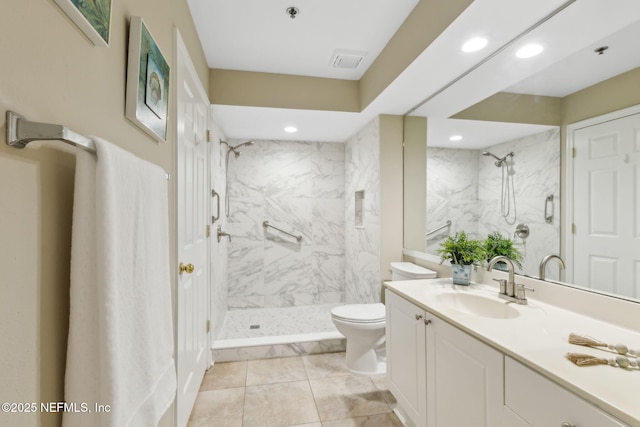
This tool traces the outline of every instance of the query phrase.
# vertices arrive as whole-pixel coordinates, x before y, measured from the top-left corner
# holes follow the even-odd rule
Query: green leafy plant
[[[521,263],[524,259],[524,257],[518,248],[516,248],[514,243],[512,240],[505,237],[499,232],[495,231],[488,235],[484,242],[484,247],[487,262],[493,258],[502,255],[507,257],[513,261],[521,270],[523,265]]]
[[[448,236],[444,241],[440,243],[440,247],[437,251],[441,258],[441,263],[448,259],[453,264],[459,264],[466,265],[481,262],[485,257],[484,245],[482,241],[468,238],[467,234],[463,231],[459,231],[452,236]]]

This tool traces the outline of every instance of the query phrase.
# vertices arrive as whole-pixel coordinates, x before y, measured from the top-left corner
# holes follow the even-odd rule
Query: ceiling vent
[[[347,69],[353,69],[357,68],[363,59],[367,52],[362,52],[342,50],[336,50],[333,54],[330,62],[330,66],[334,68]]]

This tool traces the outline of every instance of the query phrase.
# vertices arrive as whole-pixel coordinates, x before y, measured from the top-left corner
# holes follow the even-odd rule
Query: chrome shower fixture
[[[515,152],[511,152],[504,156],[505,157],[500,158],[492,153],[486,151],[481,153],[484,156],[490,156],[496,159],[495,166],[500,167],[504,164],[506,163],[506,159],[509,157],[513,157]]]
[[[232,146],[227,142],[223,140],[219,140],[221,144],[225,144],[228,148],[226,155],[225,164],[225,213],[226,217],[229,217],[229,181],[228,177],[229,165],[229,156],[232,151],[236,159],[240,156],[241,152],[237,150],[244,146],[249,146],[254,145],[254,141],[247,141],[242,143],[235,146]]]

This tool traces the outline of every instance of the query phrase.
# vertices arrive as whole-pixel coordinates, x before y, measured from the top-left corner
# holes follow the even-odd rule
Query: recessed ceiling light
[[[298,129],[296,127],[292,126],[288,126],[284,128],[284,131],[288,133],[293,133],[297,132]]]
[[[459,141],[463,139],[464,138],[460,135],[454,135],[449,138],[450,141]]]
[[[519,49],[516,53],[516,56],[523,59],[533,57],[539,55],[543,50],[543,45],[535,44],[531,43],[533,44],[528,44]]]
[[[477,51],[482,49],[488,44],[488,40],[486,38],[478,37],[474,37],[463,44],[462,48],[462,52],[463,51],[468,53]]]

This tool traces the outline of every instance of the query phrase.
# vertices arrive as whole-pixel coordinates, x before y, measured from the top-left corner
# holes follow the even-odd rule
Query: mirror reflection
[[[640,135],[640,124],[630,124],[626,130],[614,128],[580,139],[580,131],[573,124],[640,105],[640,57],[637,53],[637,41],[640,37],[640,20],[588,46],[539,73],[447,119],[428,117],[426,169],[426,208],[423,224],[405,223],[405,229],[426,230],[424,244],[408,248],[434,255],[440,241],[461,229],[482,239],[495,230],[513,240],[526,256],[519,273],[539,277],[539,264],[548,254],[559,254],[566,263],[566,270],[561,270],[559,264],[552,259],[545,271],[545,278],[629,298],[640,298],[640,284],[633,272],[640,260],[637,237],[623,237],[624,230],[637,229],[639,218],[617,214],[626,209],[618,203],[616,182],[631,185],[630,194],[638,194],[640,182],[627,174],[628,170],[640,170],[640,158],[635,153],[633,135]],[[597,179],[577,171],[569,149],[583,145],[579,150],[601,149],[602,157],[618,159]],[[516,121],[540,126],[524,125],[514,134],[488,138],[494,131],[518,127]],[[603,237],[611,237],[606,246],[624,254],[625,258],[599,252]],[[464,139],[452,141],[455,125],[469,125],[470,132],[459,132]],[[597,224],[587,222],[597,213],[585,210],[599,207]],[[518,225],[527,225],[529,233],[518,232]],[[596,249],[582,251],[586,241]],[[594,145],[596,140],[607,140],[609,145]],[[640,116],[640,108],[626,114]],[[623,133],[625,141],[611,139]],[[626,240],[627,249],[620,249],[621,240]],[[595,122],[583,126],[594,130]],[[595,186],[585,186],[584,182],[597,182]],[[488,128],[471,128],[482,123]],[[599,194],[597,202],[590,194]],[[464,145],[478,138],[475,144]],[[609,49],[598,51],[604,45]],[[616,121],[605,117],[604,121]]]
[[[516,271],[521,274],[537,275],[539,261],[549,253],[560,254],[560,136],[558,127],[455,120],[431,120],[428,128],[426,206],[426,252],[435,255],[440,243],[450,234],[463,230],[473,239],[486,239],[489,234],[497,232],[504,237],[512,240],[523,256],[523,261]],[[547,277],[559,279],[558,272],[550,272]],[[454,136],[463,136],[459,141],[450,141]],[[484,135],[477,139],[472,135]]]

